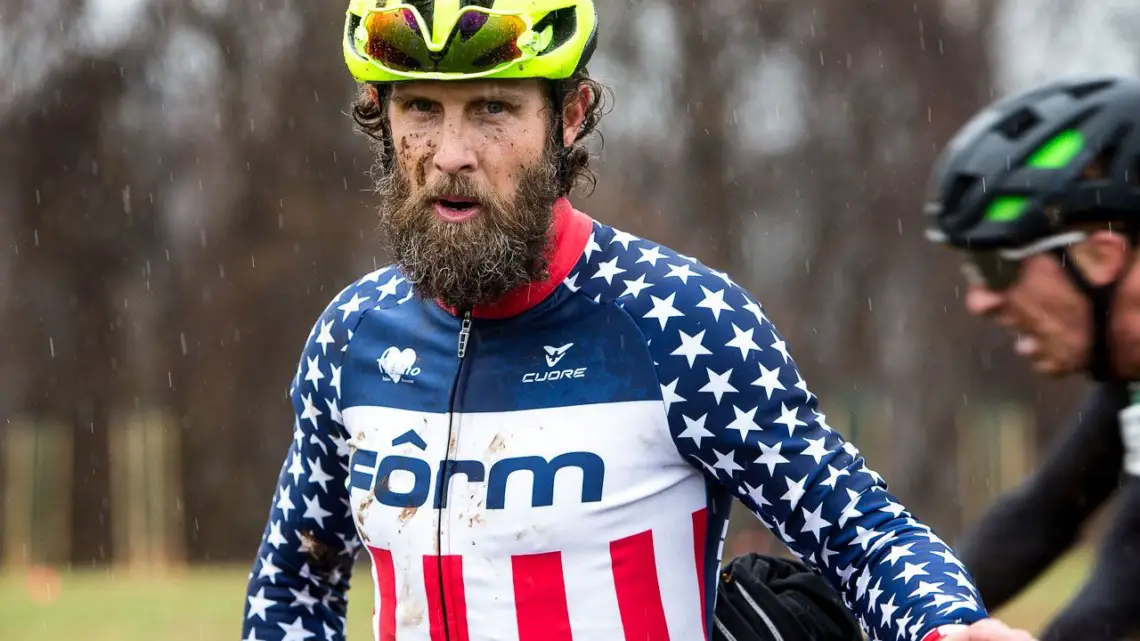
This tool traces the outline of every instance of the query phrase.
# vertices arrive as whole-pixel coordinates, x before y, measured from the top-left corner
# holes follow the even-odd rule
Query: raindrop
[[[180,342],[182,355],[185,356],[188,354],[186,339],[184,331],[180,335]]]
[[[168,387],[173,390],[172,373],[172,372],[168,371]]]
[[[52,337],[49,337],[49,350],[51,358],[55,357],[54,345],[54,341]]]
[[[37,206],[42,204],[41,196],[41,193],[39,189],[35,189],[35,198]]]
[[[38,229],[34,229],[33,232],[34,242],[34,246],[39,247],[39,240]]]

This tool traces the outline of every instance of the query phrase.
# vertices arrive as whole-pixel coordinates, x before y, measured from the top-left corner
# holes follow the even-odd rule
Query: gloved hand
[[[721,571],[715,610],[713,641],[864,641],[862,629],[839,595],[823,577],[794,560],[750,553],[733,558]]]

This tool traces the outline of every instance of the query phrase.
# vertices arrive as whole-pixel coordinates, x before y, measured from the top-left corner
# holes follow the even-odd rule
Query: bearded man
[[[593,0],[390,1],[351,0],[342,37],[347,65],[362,89],[353,110],[357,125],[375,140],[382,227],[393,262],[345,287],[316,319],[293,382],[294,435],[251,577],[245,617],[246,639],[343,639],[346,590],[356,554],[362,548],[372,560],[376,640],[690,640],[724,633],[715,614],[722,545],[733,499],[740,500],[835,590],[874,639],[1014,641],[1030,638],[988,618],[968,575],[946,545],[896,501],[856,449],[828,426],[782,339],[756,299],[729,277],[687,256],[597,221],[569,203],[571,188],[590,175],[583,140],[599,123],[602,92],[585,71],[598,34]]]

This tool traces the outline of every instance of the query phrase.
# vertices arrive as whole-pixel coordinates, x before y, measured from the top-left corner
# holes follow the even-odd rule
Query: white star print
[[[318,601],[315,597],[310,594],[310,589],[309,585],[305,585],[302,590],[299,591],[289,587],[290,594],[291,592],[294,598],[291,607],[305,607],[311,614],[315,613],[313,609]]]
[[[735,472],[744,470],[735,461],[734,452],[730,450],[726,455],[714,449],[713,452],[717,459],[714,465],[714,469],[726,471],[731,478]]]
[[[342,321],[345,321],[351,314],[359,312],[361,304],[369,300],[369,297],[360,297],[355,291],[350,301],[339,306],[337,309],[344,312]]]
[[[600,245],[596,242],[595,235],[591,234],[588,242],[583,252],[584,255],[587,261],[591,260],[592,253],[595,251],[601,251]]]
[[[800,532],[810,532],[814,534],[817,541],[822,542],[822,530],[830,526],[830,522],[822,518],[823,505],[819,504],[815,510],[809,512],[805,507],[801,510],[805,518],[805,522]]]
[[[612,284],[612,280],[614,276],[626,272],[626,270],[617,266],[618,258],[616,256],[610,261],[599,263],[598,270],[591,278],[604,278],[607,284]]]
[[[797,412],[798,406],[794,406],[790,409],[783,401],[781,404],[781,416],[772,422],[776,424],[782,425],[788,428],[789,437],[793,436],[796,427],[803,427],[807,424],[797,418]]]
[[[908,544],[896,545],[891,548],[885,560],[886,563],[893,566],[898,561],[914,554],[911,550],[914,544],[912,543],[906,543]]]
[[[317,521],[319,527],[324,528],[324,518],[332,515],[332,513],[324,510],[320,504],[319,498],[315,494],[312,499],[303,495],[302,498],[306,506],[303,517],[307,519],[311,519]]]
[[[318,382],[324,378],[324,375],[320,372],[319,363],[319,357],[315,357],[310,359],[306,359],[307,365],[307,371],[304,380],[311,383],[315,390],[318,386]]]
[[[311,395],[305,395],[303,398],[304,408],[300,418],[302,420],[309,420],[315,428],[317,425],[317,418],[323,414],[313,404]]]
[[[924,568],[929,564],[927,563],[914,564],[904,561],[904,568],[899,574],[895,576],[895,579],[906,583],[910,581],[910,579],[920,576],[924,576],[928,574]]]
[[[676,390],[679,380],[678,378],[666,385],[661,385],[661,389],[663,397],[663,402],[665,406],[665,411],[668,415],[672,404],[676,403],[685,402],[685,399],[677,394]]]
[[[783,443],[777,443],[773,446],[768,446],[761,442],[757,444],[763,454],[753,462],[756,464],[767,466],[769,477],[774,476],[776,466],[783,463],[789,463],[789,460],[781,455],[780,452]],[[789,493],[791,490],[789,485],[789,487]]]
[[[293,478],[294,485],[298,482],[300,478],[305,472],[302,463],[300,454],[295,452],[292,456],[292,461],[288,471],[288,472]]]
[[[735,348],[740,350],[742,360],[747,360],[749,351],[761,351],[761,348],[752,340],[753,328],[746,331],[741,330],[734,322],[731,326],[735,334],[734,338],[726,344],[726,348]]]
[[[330,414],[330,419],[339,425],[343,425],[343,417],[335,399],[325,398],[326,404]]]
[[[278,624],[284,632],[284,636],[281,641],[305,641],[316,634],[305,629],[301,617],[297,617],[293,623],[289,624],[279,622]]]
[[[845,527],[846,521],[850,518],[856,518],[863,515],[857,508],[862,495],[850,488],[846,488],[850,500],[843,510],[838,521],[840,527]]]
[[[867,549],[870,544],[877,538],[883,535],[883,533],[856,525],[857,536],[855,538],[852,542],[853,545],[858,545],[862,548]]]
[[[282,570],[274,565],[272,558],[272,552],[265,557],[261,559],[262,566],[257,577],[262,578],[269,578],[271,583],[276,583],[276,575]]]
[[[669,264],[670,271],[666,275],[666,277],[676,277],[686,284],[688,283],[688,278],[698,276],[698,274],[690,269],[689,265],[685,264],[678,266]]]
[[[802,478],[798,481],[794,480],[789,476],[784,479],[787,484],[787,491],[780,499],[789,503],[789,508],[794,509],[798,504],[805,492],[806,477]]]
[[[331,336],[331,329],[335,321],[320,322],[320,329],[319,334],[315,342],[320,345],[322,349],[321,353],[324,355],[327,353],[327,345],[335,343],[335,339]]]
[[[727,430],[735,430],[739,432],[742,444],[746,444],[749,433],[762,431],[762,429],[755,421],[755,416],[758,408],[755,407],[745,413],[738,407],[733,406],[735,417],[733,421],[724,428]]]
[[[341,391],[340,387],[341,383],[341,368],[334,364],[330,366],[332,376],[331,379],[330,386],[336,390],[336,396],[339,400],[341,396]]]
[[[706,369],[708,376],[708,383],[698,391],[712,393],[716,400],[718,406],[724,394],[729,393],[734,393],[738,391],[732,385],[729,381],[733,370],[731,368],[723,373],[719,374],[710,369]]]
[[[773,391],[777,389],[782,390],[786,389],[779,380],[780,368],[768,369],[761,362],[760,367],[761,373],[760,377],[753,381],[752,385],[762,387],[765,389],[767,399],[771,401]]]
[[[638,248],[641,254],[636,263],[648,262],[651,266],[655,267],[657,261],[665,256],[660,251],[658,246],[655,245],[648,249],[644,248]]]
[[[824,444],[826,440],[825,436],[818,439],[805,438],[804,441],[810,445],[800,453],[806,456],[811,456],[815,461],[817,465],[822,461],[822,458],[830,453]]]
[[[694,441],[698,449],[701,445],[702,438],[713,438],[714,434],[703,427],[707,416],[703,414],[700,418],[692,419],[686,416],[682,416],[686,425],[686,429],[679,434],[677,438],[688,438]]]
[[[324,472],[321,466],[320,458],[306,460],[310,466],[309,484],[319,484],[324,492],[328,492],[327,482],[334,479],[333,477]]]
[[[682,317],[685,315],[676,309],[673,305],[676,294],[672,292],[669,296],[663,299],[650,295],[653,305],[653,309],[646,313],[644,318],[651,318],[659,321],[661,329],[664,330],[669,319],[677,317]]]
[[[828,465],[829,477],[820,484],[836,490],[836,484],[841,477],[850,475],[850,471],[845,468],[838,468]]]
[[[786,342],[777,335],[774,330],[770,330],[772,336],[773,342],[770,346],[778,352],[782,355],[784,364],[790,363],[791,358],[787,349]]]
[[[703,330],[692,336],[688,335],[683,331],[679,331],[681,344],[670,355],[684,356],[687,360],[690,367],[694,365],[696,357],[703,355],[710,355],[713,353],[702,345],[703,339],[706,332]]]
[[[275,602],[271,599],[265,598],[265,587],[261,587],[255,595],[248,596],[249,610],[246,615],[247,619],[256,616],[260,617],[263,621],[267,620],[267,612],[268,608],[273,606]]]
[[[697,304],[697,307],[708,309],[712,312],[714,319],[719,322],[720,311],[732,311],[733,308],[725,303],[724,298],[725,290],[721,290],[714,292],[706,288],[702,284],[701,289],[705,295],[704,300]]]
[[[918,588],[910,594],[912,598],[922,598],[928,595],[941,593],[941,589],[942,583],[933,583],[920,580]]]
[[[393,274],[385,283],[377,288],[379,295],[378,301],[382,301],[389,296],[395,296],[397,293],[399,285],[404,282],[404,279],[397,274]]]
[[[641,239],[633,235],[623,231],[616,231],[610,242],[612,244],[617,243],[622,245],[623,249],[628,250],[630,242],[636,242]]]
[[[653,286],[653,283],[646,283],[644,273],[635,280],[627,280],[623,281],[626,287],[621,296],[623,298],[628,296],[636,299],[642,291]]]
[[[291,499],[290,492],[288,486],[282,486],[279,491],[279,498],[275,506],[277,510],[281,510],[286,520],[289,518],[289,511],[296,508]]]
[[[287,543],[287,540],[282,533],[281,528],[281,521],[273,521],[271,524],[271,530],[266,541],[273,547],[278,548],[283,544]]]

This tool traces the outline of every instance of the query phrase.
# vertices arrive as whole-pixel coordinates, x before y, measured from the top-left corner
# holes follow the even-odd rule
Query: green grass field
[[[8,572],[0,575],[0,637],[5,641],[215,641],[239,639],[246,568],[232,569],[198,569],[160,579],[117,577],[104,572],[63,574],[57,584],[22,573]],[[997,615],[1011,623],[1037,632],[1043,622],[1078,589],[1086,574],[1088,555],[1083,549],[1065,558],[1027,592]],[[360,588],[350,597],[348,641],[367,641],[372,638],[369,628],[371,604],[368,575],[358,572]]]

